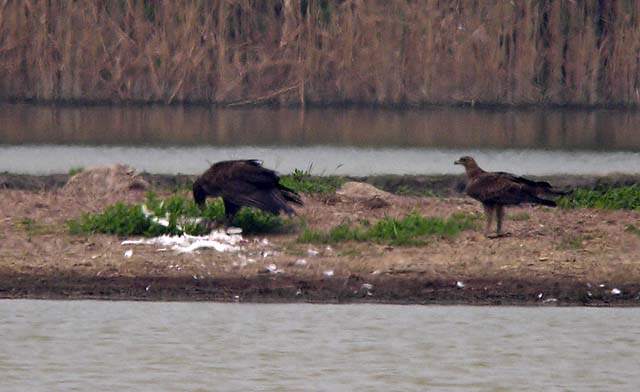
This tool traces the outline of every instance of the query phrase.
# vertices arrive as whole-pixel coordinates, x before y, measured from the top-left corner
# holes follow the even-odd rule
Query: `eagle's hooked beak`
[[[455,162],[454,160],[454,164],[458,165],[462,165],[463,164],[460,160],[456,160]]]

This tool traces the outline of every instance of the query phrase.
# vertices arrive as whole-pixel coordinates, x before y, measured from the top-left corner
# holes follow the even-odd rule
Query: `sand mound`
[[[91,168],[83,171],[71,177],[62,189],[63,193],[67,195],[85,195],[100,199],[110,199],[114,198],[118,199],[134,191],[145,191],[149,188],[149,184],[143,179],[139,175],[134,168],[121,164],[117,164],[112,166]]]
[[[370,184],[359,182],[347,182],[340,187],[335,193],[340,197],[363,203],[366,208],[374,209],[387,207],[391,204],[389,202],[393,195],[377,188]]]
[[[379,189],[370,184],[366,183],[358,182],[345,182],[336,192],[337,195],[357,200],[376,198],[375,197],[386,199],[391,197],[392,195],[389,193]]]

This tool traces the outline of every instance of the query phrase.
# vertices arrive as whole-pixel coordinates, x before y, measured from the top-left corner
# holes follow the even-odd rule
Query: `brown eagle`
[[[488,237],[498,237],[510,234],[502,232],[502,224],[504,216],[504,206],[515,205],[523,203],[538,204],[553,207],[557,206],[555,201],[542,197],[546,195],[562,195],[567,193],[555,189],[547,182],[530,180],[526,178],[503,172],[487,172],[480,168],[472,157],[464,156],[453,163],[463,165],[468,179],[465,190],[466,194],[482,203],[484,208],[487,222],[485,231]],[[494,213],[497,220],[496,235],[489,235]]]
[[[262,160],[229,160],[215,163],[196,180],[193,185],[193,194],[195,202],[204,210],[206,197],[221,197],[224,204],[226,218],[225,225],[230,227],[237,212],[244,206],[257,208],[277,215],[282,211],[289,215],[295,214],[294,210],[289,206],[288,201],[302,206],[304,204],[296,192],[279,183],[280,178],[274,171],[262,167]]]

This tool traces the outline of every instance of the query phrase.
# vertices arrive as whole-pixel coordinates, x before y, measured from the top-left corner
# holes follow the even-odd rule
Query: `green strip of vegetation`
[[[340,186],[346,182],[345,177],[335,176],[323,176],[311,175],[309,170],[302,171],[304,170],[295,169],[292,174],[282,176],[280,180],[281,184],[297,192],[312,194],[325,194],[334,193]]]
[[[560,207],[565,208],[589,208],[612,209],[640,210],[640,185],[629,186],[605,189],[597,189],[593,190],[579,189],[566,196],[559,198],[557,202]]]
[[[78,220],[71,220],[66,223],[72,235],[85,234],[104,233],[125,236],[139,235],[149,237],[166,234],[179,235],[184,233],[192,235],[203,235],[211,232],[211,223],[223,221],[225,216],[223,203],[219,198],[208,203],[203,213],[192,199],[175,195],[167,200],[159,200],[154,193],[148,193],[145,205],[128,205],[120,203],[107,207],[103,213],[93,215],[85,214]],[[243,229],[243,233],[252,234],[268,232],[283,232],[294,226],[294,222],[256,209],[244,208],[235,216],[234,225]],[[153,216],[146,216],[142,209],[146,207]],[[167,225],[160,224],[157,220],[166,220]]]
[[[341,224],[328,231],[322,231],[306,229],[298,239],[299,242],[308,243],[333,244],[348,241],[367,241],[402,246],[417,246],[426,244],[425,237],[432,236],[437,236],[449,238],[454,236],[465,230],[475,229],[478,216],[464,213],[454,214],[445,219],[436,217],[423,217],[414,212],[400,220],[389,217],[383,219],[372,225],[367,222],[362,222],[360,227],[353,227],[347,224]]]
[[[69,170],[69,176],[73,176],[80,173],[84,171],[84,168],[82,167],[74,167]]]

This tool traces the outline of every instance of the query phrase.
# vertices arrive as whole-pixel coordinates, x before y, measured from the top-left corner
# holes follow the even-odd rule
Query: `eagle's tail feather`
[[[284,199],[290,202],[297,204],[301,206],[304,205],[304,204],[298,193],[292,189],[286,186],[279,183],[278,184],[278,188]]]
[[[533,202],[538,204],[552,207],[556,207],[557,205],[556,201],[541,198],[537,197],[535,197],[533,201]]]

